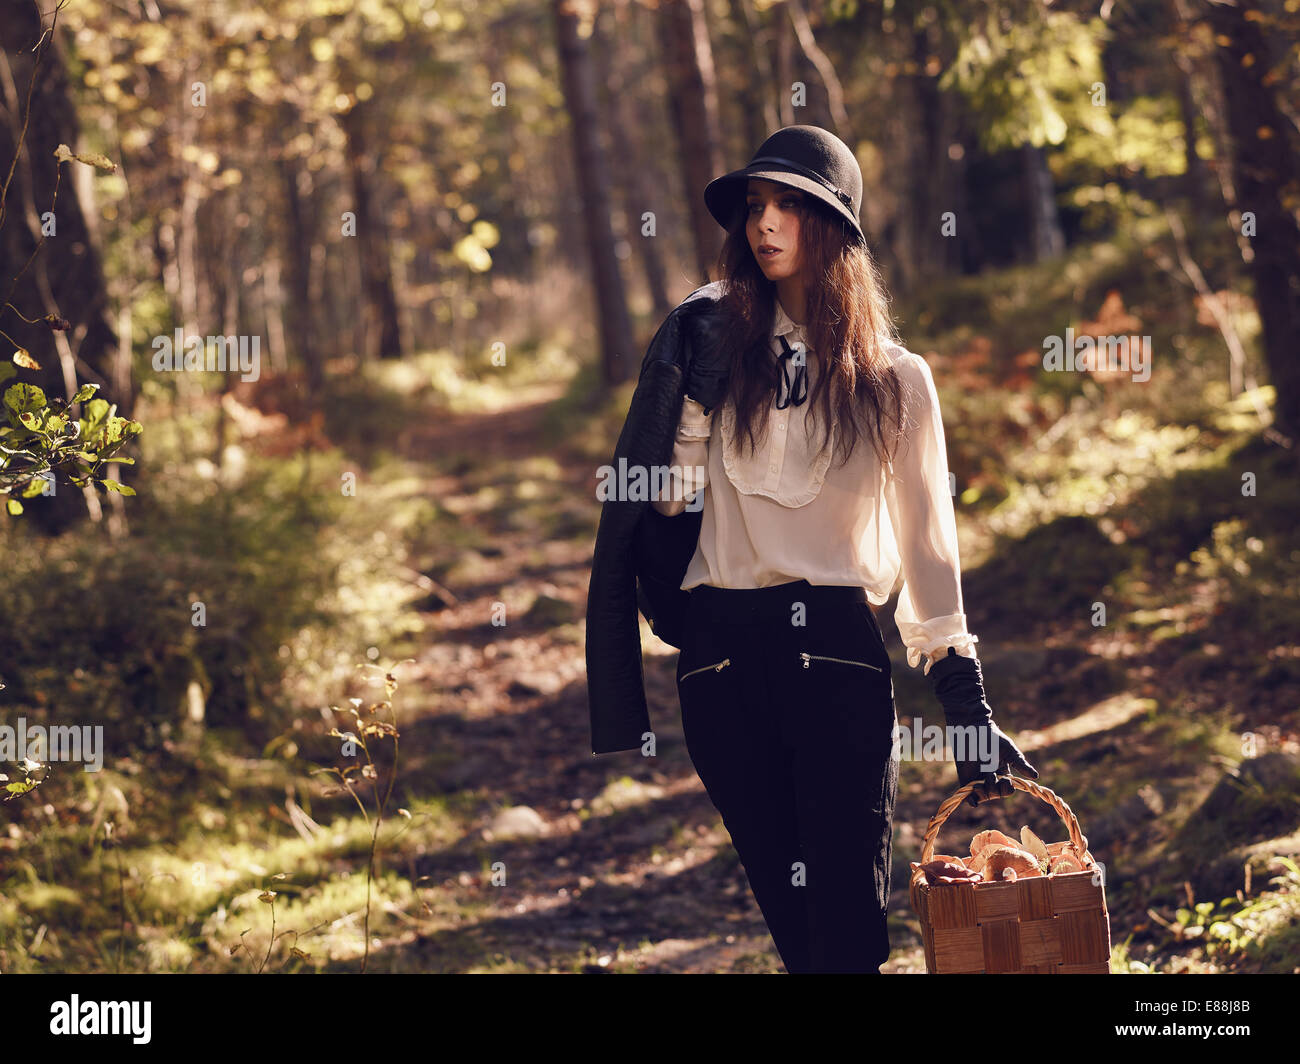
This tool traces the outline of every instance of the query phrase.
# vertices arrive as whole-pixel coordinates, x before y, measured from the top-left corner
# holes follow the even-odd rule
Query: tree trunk
[[[911,211],[907,214],[914,229],[915,264],[918,276],[913,279],[923,285],[933,282],[937,277],[954,272],[959,266],[959,238],[944,236],[942,216],[946,211],[954,211],[958,227],[971,221],[958,212],[958,186],[963,176],[961,164],[954,164],[948,157],[948,148],[954,137],[955,115],[951,97],[940,90],[938,83],[940,71],[930,69],[929,58],[938,48],[931,42],[934,23],[913,26],[911,60],[916,64],[910,78],[916,110],[912,135]]]
[[[281,151],[276,161],[285,204],[284,261],[287,275],[288,317],[287,342],[295,362],[304,368],[310,395],[319,396],[323,381],[323,354],[318,346],[311,300],[311,253],[314,228],[309,217],[309,201],[303,194],[302,183],[307,173],[300,160]],[[287,123],[284,128],[293,128]]]
[[[1030,262],[1040,262],[1056,258],[1065,252],[1065,242],[1054,195],[1054,187],[1043,149],[1026,142],[1019,149],[1022,167],[1023,192],[1029,219],[1029,246]]]
[[[1293,139],[1294,135],[1266,78],[1274,64],[1260,22],[1247,19],[1244,6],[1208,5],[1208,20],[1214,31],[1232,146],[1232,166],[1237,210],[1253,214],[1254,234],[1249,237],[1254,256],[1250,264],[1262,328],[1264,352],[1276,393],[1275,428],[1293,438],[1300,434],[1300,256],[1300,226],[1287,202],[1295,203],[1300,192]]]
[[[733,23],[743,28],[741,41],[755,76],[744,78],[738,92],[746,143],[755,149],[782,124],[773,98],[774,74],[766,43],[771,34],[762,24],[752,5],[751,0],[731,0],[730,6]]]
[[[1180,52],[1175,52],[1176,88],[1181,120],[1184,128],[1184,187],[1193,215],[1199,219],[1205,212],[1205,188],[1206,174],[1196,146],[1196,128],[1197,112],[1194,102],[1191,85],[1191,60]]]
[[[0,310],[0,327],[17,345],[27,349],[41,366],[41,371],[20,371],[20,379],[36,383],[50,396],[68,400],[82,383],[98,383],[101,395],[128,417],[133,404],[134,383],[122,392],[115,385],[114,363],[117,339],[111,320],[99,252],[90,234],[71,173],[64,171],[53,208],[57,232],[47,238],[10,293],[11,287],[41,239],[42,215],[50,211],[59,167],[80,167],[81,162],[57,163],[53,153],[61,142],[78,151],[79,131],[58,39],[44,41],[38,57],[31,51],[43,34],[42,14],[34,2],[9,2],[0,26],[0,170],[7,174],[21,131],[28,90],[35,72],[36,82],[21,154],[0,215],[0,292],[25,318],[38,320],[30,325],[10,309]],[[81,491],[62,481],[51,496],[37,496],[23,503],[34,524],[48,532],[61,532],[89,513],[97,519],[101,511],[93,488]],[[38,319],[55,314],[71,323],[67,332],[55,332]]]
[[[781,127],[799,123],[792,98],[794,78],[794,48],[795,44],[792,24],[782,11],[775,15],[772,24],[775,59],[777,102],[780,118]]]
[[[633,111],[639,94],[634,90],[638,80],[633,55],[618,44],[626,38],[616,23],[613,34],[605,36],[603,45],[594,49],[598,76],[605,88],[610,114],[609,127],[619,185],[625,192],[626,239],[640,255],[651,297],[653,318],[660,321],[672,310],[667,281],[667,270],[660,250],[663,245],[658,233],[658,225],[667,214],[656,208],[662,199],[656,193],[641,141],[635,143],[626,135],[629,129],[646,129]],[[656,224],[655,235],[642,234],[642,214],[653,210]],[[611,17],[617,20],[624,9],[618,9]],[[618,72],[631,71],[631,77]]]
[[[377,356],[383,358],[400,358],[404,354],[386,231],[381,215],[372,208],[372,182],[379,171],[377,153],[372,154],[368,147],[366,134],[368,105],[359,101],[340,117],[346,140],[346,155],[355,215],[362,289],[363,350],[358,354],[367,361]]]
[[[665,64],[668,72],[670,111],[677,137],[685,197],[690,219],[700,278],[710,280],[726,234],[705,207],[703,197],[705,186],[722,172],[720,124],[712,52],[704,16],[703,0],[662,0],[659,25]]]
[[[604,147],[601,142],[596,87],[586,35],[590,35],[591,21],[580,27],[580,7],[571,0],[554,0],[558,48],[566,103],[570,118],[575,172],[579,189],[588,255],[596,299],[604,381],[611,384],[636,378],[640,360],[634,349],[632,329],[611,220],[611,195],[609,170]]]

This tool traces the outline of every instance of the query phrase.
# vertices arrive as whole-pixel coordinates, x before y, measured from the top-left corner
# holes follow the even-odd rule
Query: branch
[[[845,107],[843,87],[830,60],[817,43],[802,4],[801,0],[789,0],[788,7],[797,38],[804,54],[817,70],[827,92],[830,111],[835,123],[846,140],[853,141],[852,129],[848,113]]]
[[[1189,251],[1184,227],[1179,216],[1165,206],[1164,213],[1171,231],[1180,265],[1187,280],[1201,297],[1214,320],[1230,353],[1230,390],[1239,395],[1243,389],[1247,390],[1262,427],[1263,435],[1273,442],[1290,449],[1295,442],[1272,427],[1268,412],[1258,395],[1258,384],[1246,365],[1246,354],[1226,306],[1211,289]],[[1167,273],[1177,278],[1177,274],[1156,260]]]

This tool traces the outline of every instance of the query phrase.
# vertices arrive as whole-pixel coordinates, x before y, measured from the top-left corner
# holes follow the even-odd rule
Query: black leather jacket
[[[593,755],[640,748],[651,728],[644,688],[638,609],[657,637],[681,649],[686,606],[690,593],[679,589],[697,545],[702,521],[702,509],[665,517],[644,500],[609,499],[603,503],[595,544],[586,615],[586,666]],[[715,341],[723,324],[718,301],[721,283],[715,282],[696,290],[667,316],[650,343],[611,464],[616,473],[623,459],[628,468],[670,465],[683,398],[683,378],[693,356],[692,336]],[[687,329],[686,316],[696,318]]]

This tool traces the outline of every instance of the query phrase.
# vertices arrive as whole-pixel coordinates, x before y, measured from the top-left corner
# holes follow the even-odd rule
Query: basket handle
[[[1095,866],[1095,860],[1087,849],[1087,839],[1081,832],[1077,819],[1067,803],[1051,790],[1032,781],[1010,774],[1009,779],[1015,789],[1027,792],[1050,805],[1061,818],[1067,829],[1070,839],[1069,847],[1085,867]],[[940,829],[951,814],[975,787],[982,784],[983,780],[975,780],[962,786],[940,804],[924,835],[920,864],[924,865],[933,858],[935,840]],[[918,885],[924,878],[924,873],[920,868],[912,873],[912,885]]]

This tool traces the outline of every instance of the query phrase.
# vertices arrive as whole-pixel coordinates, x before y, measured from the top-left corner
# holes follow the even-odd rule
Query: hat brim
[[[812,179],[789,171],[774,169],[766,163],[750,167],[746,167],[715,179],[706,186],[704,193],[705,205],[720,226],[729,231],[736,222],[747,195],[747,183],[749,179],[761,179],[771,181],[798,189],[822,202],[835,214],[850,224],[861,238],[865,239],[859,222],[851,216],[840,201],[824,186]]]

